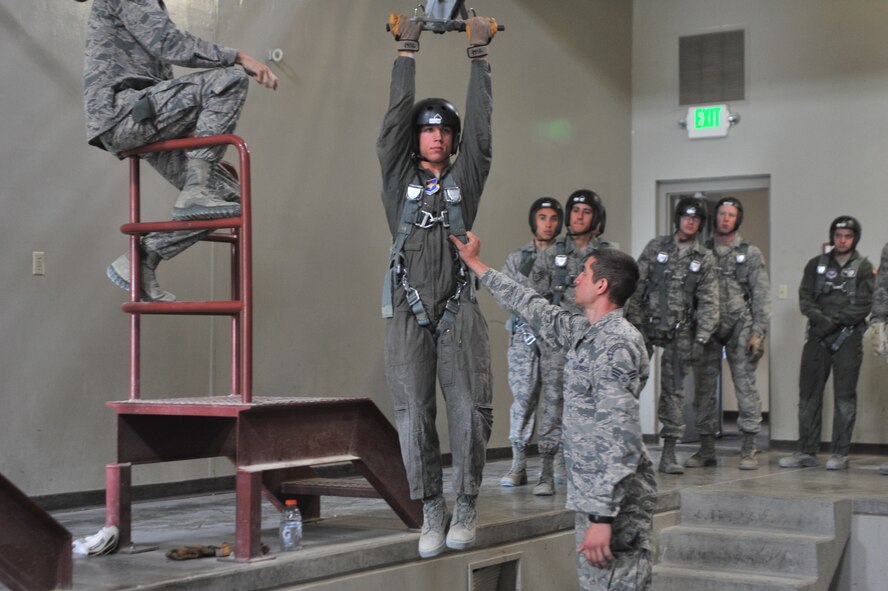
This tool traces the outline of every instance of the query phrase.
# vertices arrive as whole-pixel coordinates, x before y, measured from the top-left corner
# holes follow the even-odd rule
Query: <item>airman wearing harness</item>
[[[502,477],[500,484],[504,487],[521,486],[527,484],[526,463],[526,449],[532,437],[541,388],[540,369],[540,347],[533,329],[514,312],[506,323],[510,336],[508,352],[508,382],[513,395],[513,402],[510,409],[510,429],[509,436],[512,447],[512,464],[507,474]],[[511,279],[525,286],[530,286],[530,276],[536,260],[550,246],[561,231],[563,219],[563,211],[559,201],[550,197],[541,197],[532,204],[529,213],[529,222],[533,240],[508,256],[502,272]]]
[[[799,432],[798,451],[779,460],[779,467],[809,467],[818,465],[816,454],[819,449],[822,419],[821,411],[825,384],[833,367],[835,371],[833,380],[835,409],[830,457],[825,465],[828,470],[847,470],[851,436],[856,418],[856,389],[862,358],[862,337],[873,300],[874,274],[872,264],[855,250],[862,232],[860,222],[851,216],[839,216],[830,225],[830,243],[833,247],[830,252],[816,256],[807,263],[799,289],[800,312],[808,318],[808,335],[803,348],[800,373]]]
[[[662,425],[660,435],[664,440],[658,471],[668,474],[683,474],[683,467],[675,460],[675,447],[685,428],[683,416],[684,394],[684,380],[690,366],[702,358],[704,347],[718,326],[719,296],[713,254],[696,238],[705,218],[705,204],[698,197],[684,197],[678,202],[674,215],[675,233],[652,239],[637,258],[641,277],[638,288],[627,304],[627,318],[640,329],[651,354],[655,345],[663,348],[658,418]]]
[[[420,23],[392,14],[389,19],[399,54],[393,66],[389,104],[376,145],[382,174],[382,200],[393,241],[383,292],[383,315],[386,319],[385,364],[411,497],[423,500],[424,521],[418,547],[421,557],[436,556],[446,547],[464,550],[475,542],[476,505],[492,423],[492,400],[488,328],[475,299],[473,279],[447,239],[451,235],[462,238],[474,222],[491,162],[491,69],[486,59],[487,45],[497,30],[494,19],[475,17],[466,20],[471,69],[464,127],[454,106],[444,99],[427,99],[415,103],[415,53],[419,50]],[[453,466],[453,485],[458,497],[449,530],[442,483],[442,463],[436,424],[436,374],[445,396]]]
[[[741,202],[733,197],[724,197],[716,203],[714,225],[715,237],[708,240],[706,244],[713,254],[719,290],[719,323],[717,329],[705,347],[701,362],[695,369],[695,399],[696,429],[702,440],[700,450],[688,459],[685,466],[690,468],[716,465],[714,441],[718,428],[716,395],[716,384],[722,368],[722,350],[724,349],[731,371],[739,411],[738,426],[742,434],[740,469],[757,469],[755,438],[761,423],[761,404],[755,381],[756,366],[764,351],[763,347],[770,320],[770,286],[763,255],[759,249],[738,234],[738,230],[743,221],[744,210]]]
[[[604,245],[599,239],[606,226],[606,211],[600,197],[591,190],[581,189],[572,193],[568,198],[565,209],[567,213],[567,236],[560,238],[538,258],[532,273],[532,287],[554,304],[574,313],[582,312],[575,302],[574,279],[581,273],[585,259]],[[540,345],[540,368],[542,384],[541,403],[538,431],[538,445],[542,463],[539,480],[533,491],[535,495],[554,495],[556,484],[564,484],[566,477],[561,443],[562,433],[562,418],[564,401],[563,380],[566,352],[556,343],[546,342],[544,338]]]

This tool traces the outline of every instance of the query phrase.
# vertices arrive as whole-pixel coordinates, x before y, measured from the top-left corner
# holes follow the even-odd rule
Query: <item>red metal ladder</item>
[[[130,173],[129,203],[130,207],[129,223],[121,226],[121,232],[130,235],[130,301],[122,305],[123,311],[130,314],[130,400],[140,400],[140,325],[141,314],[229,315],[232,321],[231,340],[231,395],[240,395],[242,403],[250,403],[252,399],[252,306],[251,183],[249,150],[243,139],[235,135],[226,135],[169,140],[152,144],[122,153],[129,159]],[[240,217],[201,221],[140,222],[140,155],[157,152],[211,147],[219,145],[232,145],[237,149],[239,157],[241,197],[241,213]],[[227,301],[183,302],[140,302],[140,237],[150,232],[209,229],[213,230],[231,228],[231,234],[209,234],[204,240],[231,244],[231,299]]]

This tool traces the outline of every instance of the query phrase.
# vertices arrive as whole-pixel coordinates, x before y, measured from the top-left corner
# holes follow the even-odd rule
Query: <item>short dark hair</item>
[[[608,279],[608,299],[621,308],[635,291],[640,277],[639,270],[636,262],[630,255],[613,248],[603,248],[590,254],[587,258],[594,258],[591,268],[594,274],[595,279]]]

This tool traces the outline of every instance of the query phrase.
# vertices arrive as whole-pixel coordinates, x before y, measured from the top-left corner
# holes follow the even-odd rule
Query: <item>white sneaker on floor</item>
[[[848,468],[849,461],[847,456],[833,454],[828,460],[826,464],[826,470],[844,470]]]
[[[101,528],[96,534],[76,539],[72,544],[72,550],[74,555],[81,556],[100,556],[111,553],[117,548],[119,537],[119,530],[115,525]]]

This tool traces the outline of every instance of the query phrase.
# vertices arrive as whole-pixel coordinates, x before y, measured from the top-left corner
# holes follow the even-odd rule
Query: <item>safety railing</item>
[[[129,223],[121,225],[121,231],[130,236],[130,300],[122,305],[122,310],[130,314],[130,400],[140,400],[141,314],[215,315],[231,317],[231,394],[240,396],[243,403],[252,403],[252,279],[250,154],[246,143],[238,135],[223,135],[162,141],[124,152],[123,156],[129,158],[130,176],[129,202],[130,206]],[[241,216],[213,220],[141,222],[140,183],[140,156],[149,153],[210,147],[220,145],[232,145],[238,150],[239,162]],[[140,302],[140,237],[148,233],[187,230],[215,230],[230,229],[230,233],[210,233],[203,240],[231,244],[231,298],[227,301],[177,302]]]

